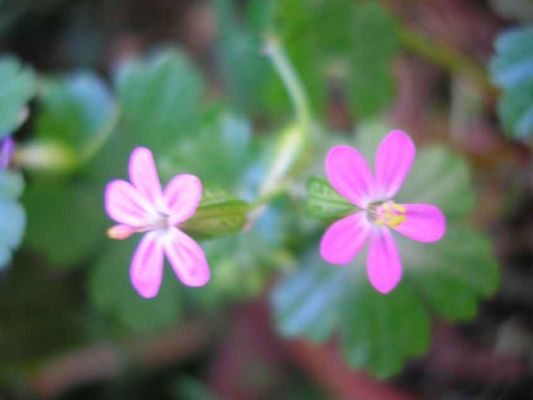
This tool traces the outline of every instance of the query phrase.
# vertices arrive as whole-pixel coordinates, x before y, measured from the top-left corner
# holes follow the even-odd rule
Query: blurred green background
[[[11,135],[18,145],[10,170],[0,170],[0,399],[519,399],[533,399],[533,217],[533,159],[533,2],[529,0],[151,0],[0,0],[0,140]],[[356,147],[371,160],[378,141],[393,127],[408,131],[417,144],[417,161],[396,201],[436,203],[448,217],[448,233],[442,241],[430,246],[399,239],[405,276],[399,287],[387,297],[377,294],[366,280],[363,257],[343,268],[327,265],[318,256],[318,240],[328,224],[351,210],[324,180],[323,159],[330,146],[342,143]],[[103,211],[103,191],[108,180],[126,177],[129,152],[138,144],[152,148],[163,183],[181,172],[197,174],[207,188],[197,220],[187,228],[206,251],[213,276],[209,285],[198,290],[181,286],[168,267],[159,297],[148,301],[138,296],[128,281],[129,262],[139,238],[111,242],[104,233],[112,223]]]

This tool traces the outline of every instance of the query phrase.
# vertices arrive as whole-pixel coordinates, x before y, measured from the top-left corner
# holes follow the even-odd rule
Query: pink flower
[[[198,287],[205,285],[210,280],[210,273],[204,252],[193,239],[180,230],[179,225],[194,215],[202,196],[202,184],[196,176],[184,174],[174,176],[163,191],[162,189],[151,151],[147,148],[137,147],[132,152],[129,163],[129,176],[132,183],[122,180],[114,180],[107,185],[105,193],[105,208],[108,215],[119,224],[109,229],[108,234],[112,239],[125,239],[137,232],[144,233],[133,256],[130,268],[130,276],[132,284],[140,295],[146,298],[151,298],[156,296],[160,288],[163,275],[164,255],[168,258],[170,264],[180,281],[187,286]]]
[[[352,261],[369,240],[369,246],[367,256],[367,272],[370,282],[379,292],[386,294],[395,288],[402,276],[402,266],[399,252],[391,229],[413,240],[421,242],[432,242],[440,240],[445,235],[446,225],[445,215],[436,206],[428,204],[397,204],[392,199],[401,187],[404,180],[411,167],[416,152],[414,144],[407,134],[398,130],[390,132],[380,143],[376,153],[374,173],[373,175],[366,160],[356,149],[346,146],[335,146],[328,153],[325,164],[328,180],[337,192],[360,209],[356,212],[333,223],[325,232],[320,242],[320,255],[329,263],[342,265]]]

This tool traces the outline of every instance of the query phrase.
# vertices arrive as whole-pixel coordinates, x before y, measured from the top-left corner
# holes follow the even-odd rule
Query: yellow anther
[[[374,221],[376,225],[381,226],[386,225],[392,228],[396,228],[406,220],[406,215],[405,215],[407,211],[406,207],[395,203],[391,201],[387,201],[380,206],[377,210],[378,218]]]

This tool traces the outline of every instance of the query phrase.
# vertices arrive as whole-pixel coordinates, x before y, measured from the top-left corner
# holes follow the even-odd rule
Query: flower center
[[[379,226],[387,226],[391,228],[396,228],[406,220],[406,209],[404,206],[397,204],[392,201],[387,201],[380,203],[374,203],[369,206],[367,210],[367,216],[370,221]]]

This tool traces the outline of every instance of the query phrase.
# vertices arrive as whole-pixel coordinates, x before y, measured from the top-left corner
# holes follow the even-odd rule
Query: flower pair
[[[337,192],[357,207],[356,212],[332,224],[323,235],[320,245],[320,254],[329,263],[342,265],[352,261],[368,241],[367,272],[371,284],[384,295],[394,289],[401,279],[402,267],[398,248],[391,231],[395,231],[411,239],[421,242],[433,242],[442,238],[446,228],[446,218],[436,206],[428,204],[396,204],[393,199],[400,189],[415,157],[415,147],[409,135],[397,130],[389,133],[380,143],[376,153],[374,173],[372,173],[366,160],[356,149],[346,146],[334,146],[327,155],[325,166],[329,181]],[[133,256],[130,268],[131,282],[140,295],[147,298],[156,296],[161,285],[165,256],[182,284],[193,287],[203,286],[209,281],[210,273],[204,252],[197,243],[180,229],[180,225],[194,214],[201,200],[202,186],[199,178],[188,174],[177,175],[162,189],[151,151],[138,146],[132,153],[129,163],[129,175],[131,182],[116,179],[108,184],[105,195],[105,207],[108,215],[118,223],[107,231],[112,239],[126,239],[136,232],[144,234]]]

